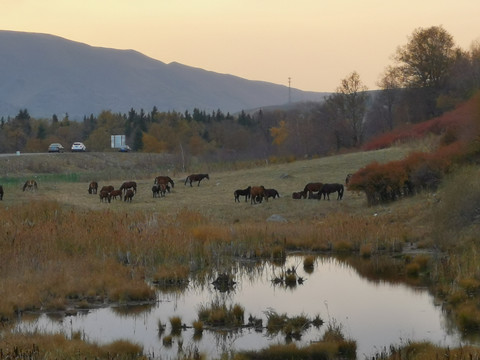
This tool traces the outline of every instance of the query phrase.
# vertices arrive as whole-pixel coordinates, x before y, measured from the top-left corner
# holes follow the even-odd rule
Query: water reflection
[[[204,331],[200,336],[191,326],[198,317],[200,306],[215,302],[229,304],[240,304],[245,310],[245,319],[250,317],[260,319],[266,324],[266,313],[271,310],[290,316],[306,315],[313,319],[317,314],[327,323],[333,320],[341,324],[347,337],[357,341],[358,358],[363,358],[393,344],[398,344],[408,340],[428,340],[443,346],[460,346],[461,336],[451,325],[426,290],[383,281],[363,278],[346,262],[331,258],[316,258],[313,267],[303,268],[303,256],[289,256],[283,264],[263,263],[236,264],[227,271],[207,275],[202,274],[201,279],[192,279],[182,292],[171,289],[158,289],[158,302],[152,305],[104,308],[61,318],[43,315],[35,319],[26,319],[18,325],[18,331],[37,330],[69,334],[80,333],[88,340],[105,343],[120,339],[127,339],[143,345],[146,353],[164,358],[176,358],[178,352],[199,351],[217,359],[223,351],[261,349],[273,343],[284,343],[285,339],[282,334],[269,334],[264,330],[260,332],[255,327],[241,328],[234,331]],[[300,345],[319,340],[322,336],[326,326],[311,327],[295,342]],[[214,290],[212,283],[222,273],[227,273],[235,278],[235,286],[223,292]],[[163,338],[172,335],[169,320],[172,316],[178,316],[187,327],[173,337],[171,346],[164,344]],[[303,282],[291,287],[273,280],[287,274],[287,270],[293,268]],[[164,331],[159,331],[159,324],[165,324]]]

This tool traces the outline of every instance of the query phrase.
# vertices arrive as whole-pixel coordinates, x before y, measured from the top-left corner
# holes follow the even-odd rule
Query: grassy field
[[[373,161],[384,162],[401,158],[407,153],[406,149],[397,148],[361,153],[355,153],[288,163],[267,165],[263,163],[256,166],[239,170],[215,171],[208,168],[198,169],[198,172],[208,172],[211,180],[203,179],[199,187],[195,182],[193,187],[184,184],[184,178],[190,174],[168,170],[168,164],[161,161],[151,154],[127,154],[109,153],[101,155],[95,154],[60,154],[11,156],[7,159],[0,159],[10,170],[7,175],[0,177],[0,184],[4,185],[5,195],[1,206],[8,206],[33,200],[50,200],[82,210],[93,210],[106,209],[123,212],[142,211],[164,214],[176,213],[182,209],[198,211],[212,220],[229,223],[236,222],[265,221],[271,214],[278,214],[293,222],[300,220],[320,218],[330,211],[362,211],[365,207],[365,201],[363,196],[345,191],[344,200],[340,202],[334,201],[295,200],[291,198],[292,192],[302,190],[306,183],[313,182],[344,183],[346,174],[353,172]],[[135,180],[139,186],[131,204],[114,199],[111,203],[100,203],[98,195],[89,195],[87,191],[90,180],[99,181],[99,187],[112,184],[116,189],[120,187],[123,181]],[[279,191],[281,198],[253,206],[244,202],[242,197],[240,204],[234,202],[233,192],[237,189],[243,189],[250,186],[263,185],[267,188],[274,188]],[[154,177],[158,175],[170,175],[175,183],[175,187],[163,198],[153,198],[151,189]],[[39,187],[37,192],[22,191],[23,182],[30,178],[36,179]],[[31,168],[50,169],[49,173],[32,173]],[[103,163],[99,164],[99,158],[103,158]],[[150,164],[157,164],[155,168]]]

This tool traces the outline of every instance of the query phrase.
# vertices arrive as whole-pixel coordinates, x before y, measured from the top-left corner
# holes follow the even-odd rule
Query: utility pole
[[[288,102],[290,105],[291,101],[291,77],[288,77]]]

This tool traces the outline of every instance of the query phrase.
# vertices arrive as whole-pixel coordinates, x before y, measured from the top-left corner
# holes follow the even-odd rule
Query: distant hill
[[[15,116],[20,109],[27,109],[32,117],[50,117],[54,114],[61,118],[67,112],[71,119],[81,119],[84,115],[97,114],[103,110],[126,113],[131,109],[150,111],[155,106],[161,111],[177,111],[182,112],[196,108],[209,112],[215,110],[233,113],[248,109],[286,104],[289,98],[289,87],[260,81],[253,81],[230,75],[217,73],[183,65],[175,62],[169,64],[153,59],[133,50],[122,50],[94,47],[55,36],[44,34],[6,31],[0,31],[0,117]],[[321,101],[327,93],[307,92],[291,88],[290,97],[292,102]]]

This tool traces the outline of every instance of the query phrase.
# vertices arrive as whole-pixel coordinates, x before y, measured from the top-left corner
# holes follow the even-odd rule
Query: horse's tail
[[[174,187],[174,183],[172,179],[170,179],[169,182],[171,183],[172,187],[173,189]]]
[[[190,178],[190,176],[187,176],[185,180],[184,186],[185,185],[186,185]],[[172,188],[173,186],[173,181],[172,183]]]
[[[340,200],[343,196],[344,192],[344,188],[343,184],[340,184],[340,187],[338,192]]]

